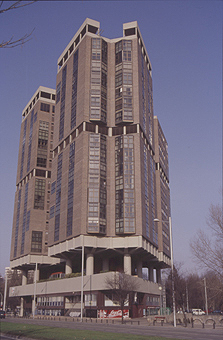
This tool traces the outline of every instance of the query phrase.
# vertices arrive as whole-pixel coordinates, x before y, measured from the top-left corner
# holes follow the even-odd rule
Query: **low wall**
[[[203,326],[208,325],[213,325],[213,323],[214,323],[219,326],[223,326],[223,315],[211,315],[213,314],[207,315],[194,315],[191,313],[186,313],[185,315],[183,314],[176,314],[176,320],[177,324],[185,324],[185,319],[187,323],[187,324],[191,324],[191,326],[193,321],[194,325],[199,324]],[[164,323],[173,324],[174,320],[174,316],[173,313],[169,315],[163,315],[151,316],[147,318],[148,324],[153,324],[155,320],[156,322],[157,323],[162,320],[163,320]]]

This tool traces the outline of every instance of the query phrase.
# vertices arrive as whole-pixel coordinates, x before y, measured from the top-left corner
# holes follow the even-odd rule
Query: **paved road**
[[[69,319],[67,319],[71,321],[67,321],[31,319],[8,318],[2,322],[14,322],[34,324],[39,325],[53,327],[67,328],[74,329],[98,331],[120,333],[140,335],[149,336],[161,336],[169,338],[191,340],[223,340],[223,327],[214,329],[210,328],[206,328],[204,329],[198,326],[195,328],[178,326],[175,328],[169,325],[159,326],[148,326],[146,319],[140,321],[139,326],[137,322],[133,323],[129,322],[125,324],[122,324],[118,322],[113,323],[96,323],[96,320],[85,322],[76,321],[72,321]]]

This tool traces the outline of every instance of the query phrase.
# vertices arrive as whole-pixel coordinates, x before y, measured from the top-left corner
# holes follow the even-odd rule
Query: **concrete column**
[[[137,273],[138,277],[142,278],[142,261],[138,261],[137,266]]]
[[[154,268],[152,267],[147,268],[149,269],[149,281],[150,281],[154,282],[154,278],[153,271]]]
[[[72,272],[72,261],[70,259],[66,259],[65,272],[65,274],[71,274]]]
[[[107,258],[103,258],[102,270],[105,271],[109,271],[109,259]]]
[[[32,314],[35,315],[35,301],[33,297],[32,300]]]
[[[156,277],[157,283],[161,284],[161,269],[156,269]]]
[[[131,255],[127,253],[125,254],[124,255],[124,270],[125,274],[131,275]]]
[[[24,299],[22,296],[20,299],[20,317],[23,317],[24,311]]]
[[[27,271],[23,270],[25,271],[22,271],[22,286],[27,284]]]
[[[86,255],[86,275],[93,275],[94,271],[94,255],[91,253],[90,253]]]

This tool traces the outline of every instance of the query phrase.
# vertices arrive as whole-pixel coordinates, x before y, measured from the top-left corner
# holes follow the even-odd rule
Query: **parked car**
[[[192,314],[195,315],[205,315],[206,314],[203,310],[199,309],[192,309]]]
[[[0,310],[0,319],[5,318],[6,313],[5,312],[4,310]]]
[[[216,315],[223,315],[223,311],[219,310],[215,310],[211,312],[211,314]]]

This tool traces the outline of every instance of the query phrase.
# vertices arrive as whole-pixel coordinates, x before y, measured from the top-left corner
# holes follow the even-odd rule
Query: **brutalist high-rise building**
[[[87,18],[58,59],[58,67],[56,87],[53,142],[52,149],[52,167],[44,172],[45,187],[39,189],[41,198],[45,194],[47,221],[48,238],[46,242],[43,235],[41,247],[48,242],[48,257],[53,261],[44,264],[37,260],[38,275],[41,281],[30,285],[28,292],[26,283],[10,292],[22,297],[27,306],[34,286],[36,290],[36,313],[52,315],[79,315],[82,308],[85,315],[109,317],[111,310],[119,314],[119,308],[106,283],[115,272],[123,272],[131,277],[137,283],[133,293],[126,304],[125,311],[127,316],[141,316],[143,310],[149,312],[158,309],[160,305],[159,296],[160,270],[170,265],[169,225],[161,221],[168,221],[170,214],[169,178],[167,143],[157,118],[153,114],[152,67],[137,22],[131,22],[123,25],[123,38],[108,39],[100,35],[100,23]],[[15,242],[12,238],[11,267],[17,267],[17,260],[21,268],[26,269],[21,259],[24,254],[18,253],[19,259],[14,259]],[[18,209],[16,207],[14,221],[14,235],[22,233],[23,227],[17,228]],[[33,214],[40,211],[34,201]],[[28,214],[24,197],[23,209]],[[21,136],[20,149],[24,148]],[[61,280],[52,280],[57,277]]]

